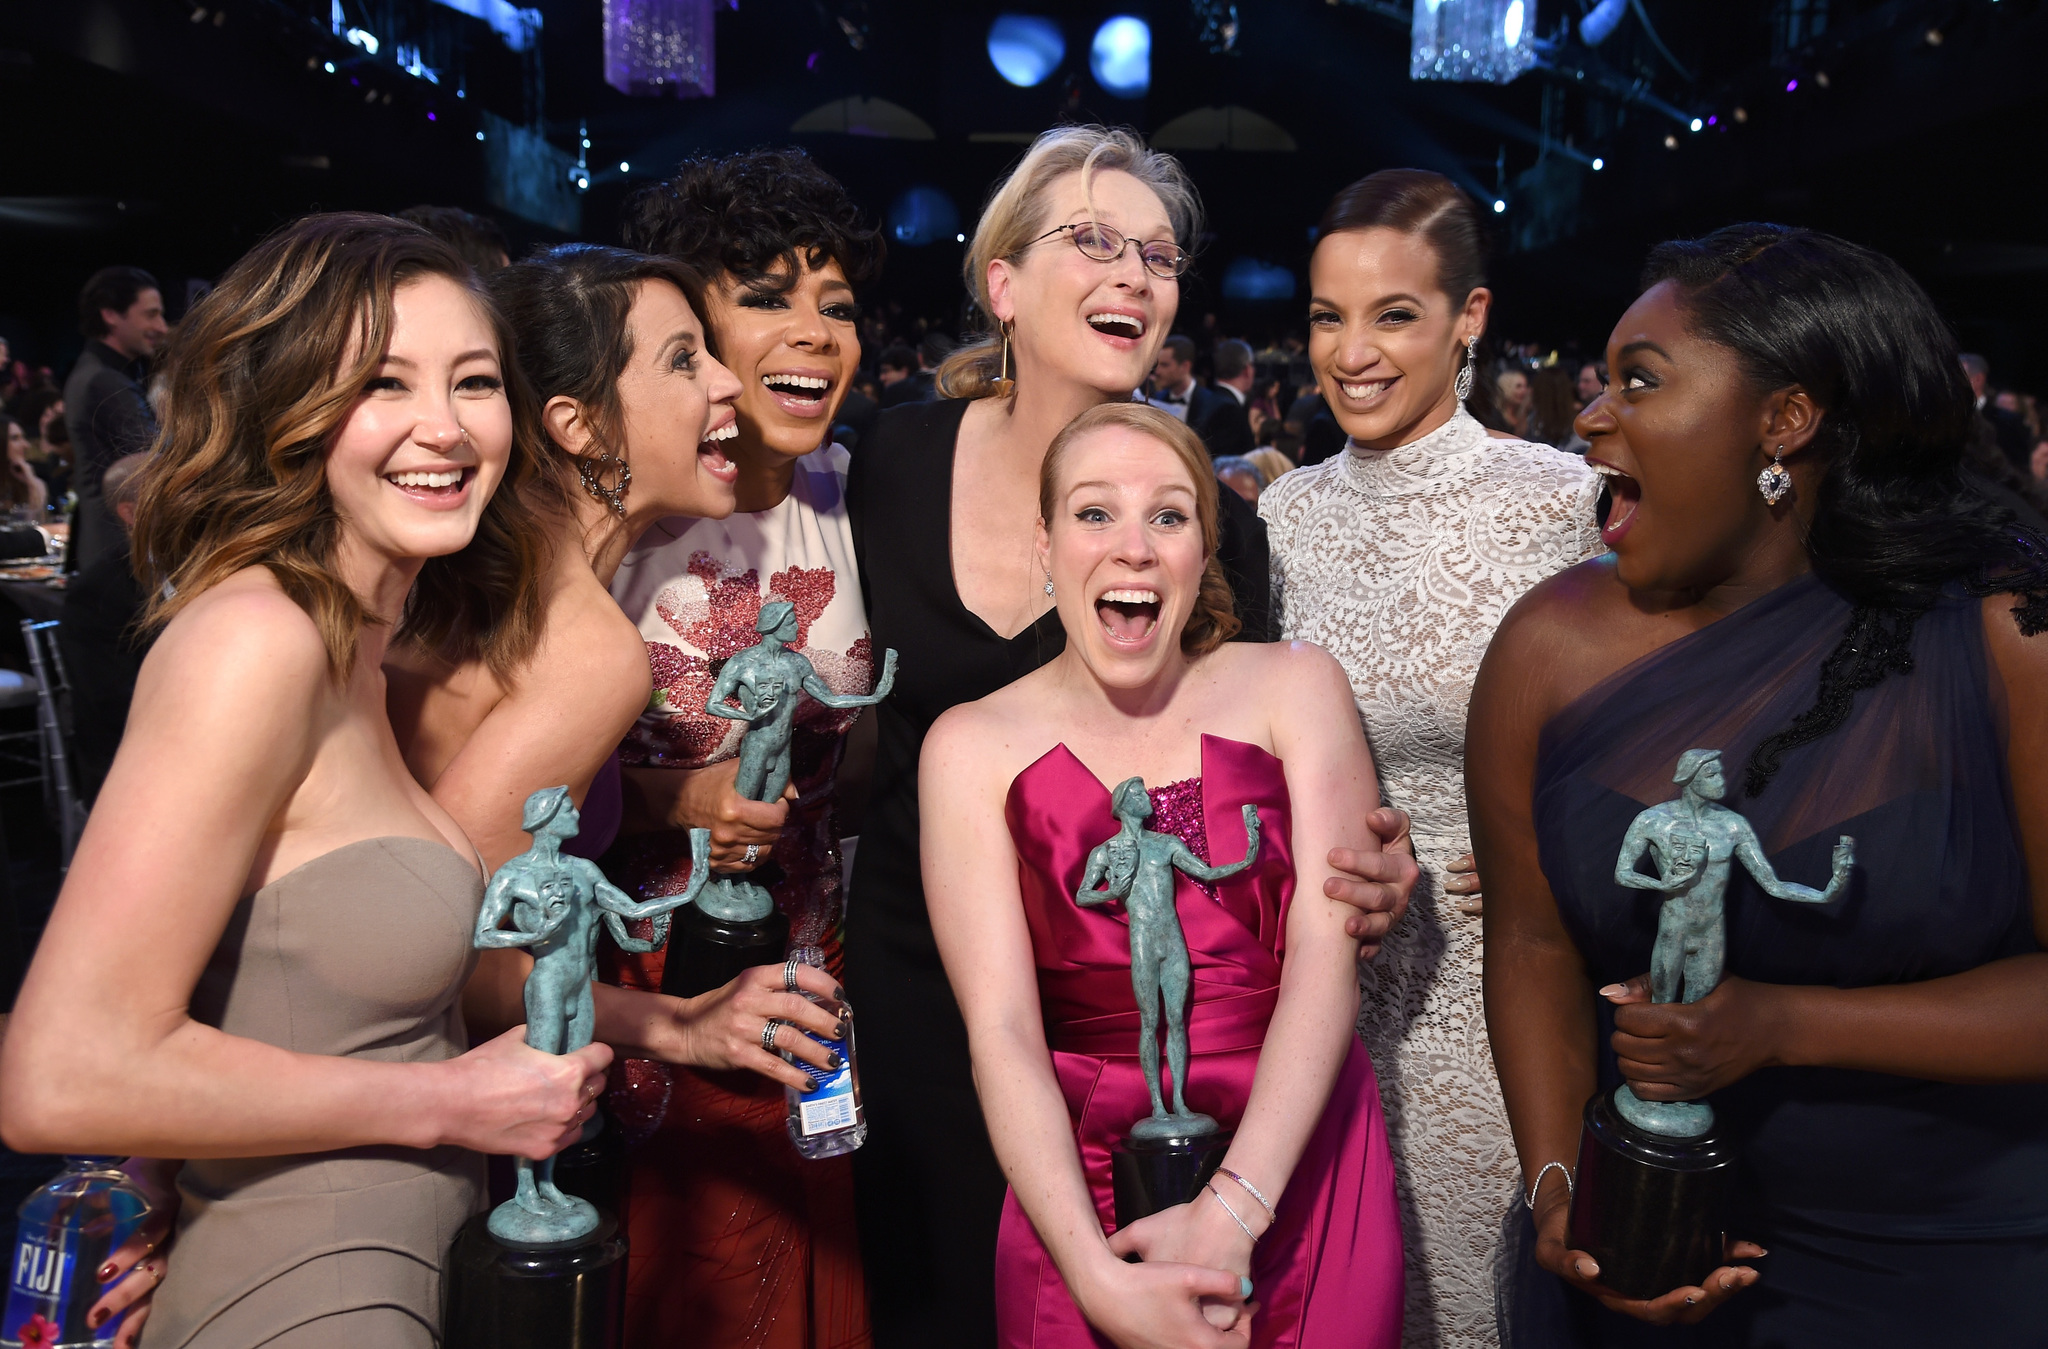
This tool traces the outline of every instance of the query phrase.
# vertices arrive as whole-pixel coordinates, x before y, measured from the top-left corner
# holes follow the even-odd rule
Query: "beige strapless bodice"
[[[458,1227],[477,1209],[483,1194],[483,1158],[456,1148],[375,1147],[290,1156],[189,1161],[181,1171],[179,1236],[144,1335],[144,1348],[361,1345],[427,1346],[437,1341],[441,1270]],[[193,995],[192,1015],[229,1033],[299,1052],[395,1062],[433,1062],[455,1057],[468,1047],[459,998],[477,957],[471,942],[484,886],[475,868],[443,843],[396,836],[362,840],[317,857],[240,901]]]

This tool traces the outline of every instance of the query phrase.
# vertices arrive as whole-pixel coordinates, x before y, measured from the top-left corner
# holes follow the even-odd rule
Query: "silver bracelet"
[[[1543,1180],[1553,1168],[1564,1173],[1568,1189],[1568,1198],[1575,1198],[1574,1176],[1570,1167],[1559,1161],[1552,1161],[1545,1164],[1539,1171],[1525,1199],[1526,1204],[1532,1212]]]
[[[1211,1183],[1205,1183],[1205,1187],[1244,1232],[1249,1240],[1256,1243],[1258,1237],[1224,1199]]]
[[[1277,1222],[1277,1213],[1275,1207],[1259,1189],[1234,1170],[1219,1166],[1218,1172],[1230,1178],[1260,1204],[1267,1214],[1270,1222]]]

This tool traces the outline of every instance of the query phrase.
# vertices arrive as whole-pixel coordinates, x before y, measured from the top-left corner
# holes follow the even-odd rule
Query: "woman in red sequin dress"
[[[867,694],[875,678],[843,491],[847,454],[829,434],[860,357],[853,287],[878,265],[882,248],[839,185],[794,150],[694,161],[632,205],[627,233],[634,247],[684,260],[707,278],[707,317],[717,350],[742,381],[737,436],[726,448],[741,470],[736,513],[725,521],[674,519],[654,528],[624,559],[612,592],[646,638],[656,691],[623,747],[627,831],[606,861],[615,883],[647,897],[682,890],[690,873],[689,827],[713,830],[713,865],[729,873],[767,867],[760,877],[791,922],[791,946],[821,948],[828,972],[839,973],[843,862],[832,792],[846,734],[859,715],[806,701],[797,715],[791,797],[772,805],[739,799],[732,788],[743,725],[703,712],[721,663],[760,638],[754,623],[764,602],[785,599],[797,609],[797,649],[835,692]],[[781,1082],[754,1073],[711,1073],[629,1058],[614,1069],[608,1103],[628,1138],[628,1344],[637,1349],[686,1343],[714,1349],[864,1349],[870,1342],[848,1159],[803,1160],[789,1143]],[[646,990],[660,988],[666,953],[612,954],[607,980]]]

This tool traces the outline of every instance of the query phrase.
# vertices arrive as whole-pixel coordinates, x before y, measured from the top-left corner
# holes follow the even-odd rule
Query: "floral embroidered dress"
[[[1445,866],[1470,850],[1463,767],[1466,712],[1477,667],[1507,609],[1540,580],[1603,550],[1594,515],[1598,486],[1581,458],[1528,442],[1494,439],[1462,408],[1442,428],[1391,451],[1348,445],[1345,454],[1283,476],[1262,495],[1258,509],[1268,528],[1275,613],[1284,638],[1312,641],[1344,666],[1371,745],[1384,800],[1411,813],[1415,854],[1423,872],[1407,915],[1364,969],[1360,1029],[1377,1071],[1397,1173],[1409,1263],[1404,1343],[1412,1349],[1477,1349],[1495,1344],[1495,1251],[1520,1177],[1485,1027],[1481,988],[1481,919],[1460,914],[1442,893]]]
[[[785,1131],[783,1088],[752,1073],[706,1073],[628,1058],[614,1068],[606,1103],[624,1128],[630,1152],[625,1214],[630,1236],[627,1344],[637,1349],[688,1343],[712,1349],[862,1349],[870,1343],[847,1157],[808,1162],[796,1154]],[[655,687],[649,707],[620,749],[626,767],[697,768],[736,756],[744,726],[703,711],[723,661],[760,640],[754,624],[764,602],[783,599],[794,605],[800,631],[793,645],[836,693],[865,693],[873,686],[873,661],[843,493],[847,453],[835,444],[798,460],[790,495],[776,507],[719,521],[673,518],[659,523],[628,552],[612,592],[646,638]],[[818,945],[838,973],[842,911],[841,855],[833,821],[832,788],[844,736],[859,712],[829,710],[807,699],[799,711],[791,758],[799,799],[769,862],[757,873],[791,921],[791,946]],[[688,883],[691,862],[686,832],[624,836],[606,859],[613,881],[638,899],[676,893]],[[606,980],[628,987],[659,990],[666,954],[627,955],[607,945]]]

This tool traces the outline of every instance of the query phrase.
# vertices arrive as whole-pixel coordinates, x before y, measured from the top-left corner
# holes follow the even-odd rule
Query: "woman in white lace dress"
[[[1463,760],[1467,700],[1478,664],[1507,608],[1538,581],[1599,551],[1595,477],[1579,458],[1519,440],[1494,438],[1461,407],[1488,309],[1478,208],[1449,180],[1417,170],[1384,170],[1343,190],[1325,214],[1311,265],[1310,354],[1324,399],[1350,438],[1346,453],[1279,479],[1260,499],[1271,547],[1275,610],[1286,638],[1317,642],[1345,666],[1389,801],[1412,813],[1415,852],[1423,873],[1409,911],[1364,973],[1360,1028],[1378,1071],[1399,1184],[1408,1259],[1404,1346],[1465,1349],[1496,1344],[1495,1257],[1520,1178],[1482,1016],[1480,906],[1446,895],[1446,872],[1470,870]],[[1449,885],[1453,894],[1475,888],[1470,876]]]

